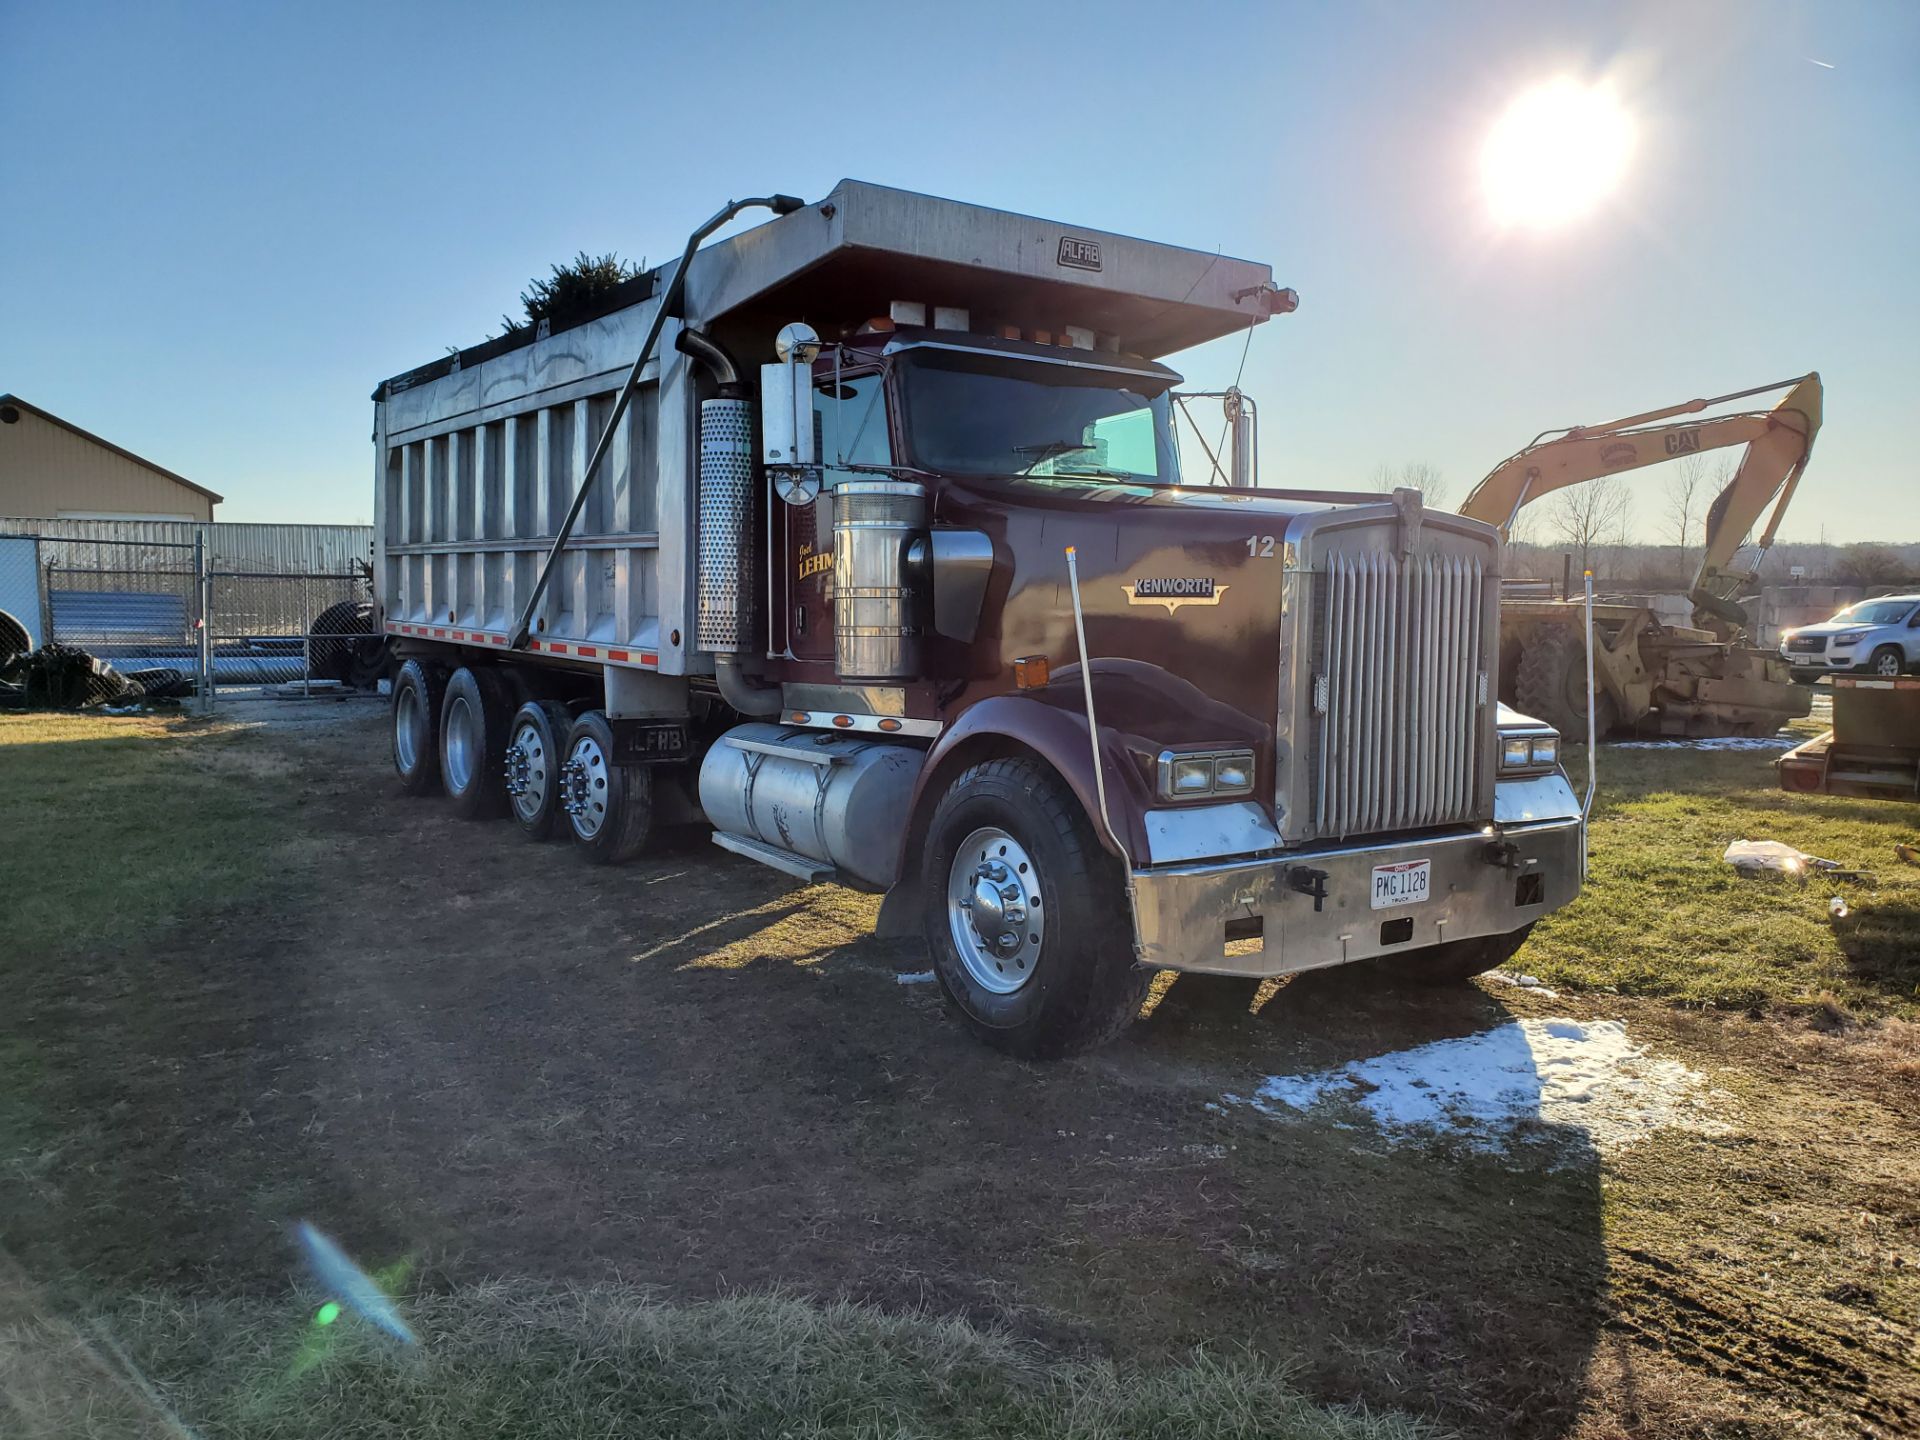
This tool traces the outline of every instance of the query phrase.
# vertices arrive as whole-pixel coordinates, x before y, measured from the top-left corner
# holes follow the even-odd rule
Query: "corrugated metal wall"
[[[168,521],[94,521],[0,517],[0,534],[41,536],[42,563],[52,560],[64,567],[121,568],[146,562],[170,569],[176,561],[174,547],[192,547],[198,534],[205,535],[211,567],[219,572],[288,575],[338,575],[358,571],[372,559],[372,526],[178,522]]]
[[[210,521],[213,501],[206,495],[23,408],[16,422],[0,427],[0,510],[19,509],[51,516],[66,511],[176,515]]]

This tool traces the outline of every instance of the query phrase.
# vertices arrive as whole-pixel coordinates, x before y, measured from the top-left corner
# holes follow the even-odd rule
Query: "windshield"
[[[1861,602],[1842,611],[1834,617],[1834,621],[1861,624],[1882,625],[1897,624],[1905,621],[1914,606],[1913,600],[1879,600]]]
[[[910,355],[902,367],[907,440],[917,465],[941,473],[1049,478],[1101,479],[1171,485],[1180,483],[1165,386],[1157,382],[1033,361],[972,356]]]

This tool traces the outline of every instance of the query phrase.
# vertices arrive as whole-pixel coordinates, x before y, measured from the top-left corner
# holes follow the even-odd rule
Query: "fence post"
[[[311,628],[313,621],[311,609],[311,576],[303,575],[301,579],[303,604],[302,637],[303,672],[303,698],[311,699]]]
[[[214,705],[214,683],[212,657],[212,583],[205,542],[205,530],[196,528],[194,547],[194,574],[199,593],[200,622],[199,653],[201,683],[200,696],[202,714],[211,715]]]
[[[52,588],[51,561],[42,562],[42,540],[36,536],[34,540],[34,560],[40,605],[40,638],[42,646],[55,642],[54,617],[51,598]]]

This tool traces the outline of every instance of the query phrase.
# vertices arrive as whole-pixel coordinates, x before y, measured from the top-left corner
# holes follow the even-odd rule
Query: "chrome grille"
[[[1480,710],[1486,704],[1485,565],[1477,558],[1442,555],[1399,556],[1376,552],[1328,556],[1319,609],[1313,696],[1316,728],[1315,829],[1321,836],[1341,836],[1454,823],[1474,818]]]

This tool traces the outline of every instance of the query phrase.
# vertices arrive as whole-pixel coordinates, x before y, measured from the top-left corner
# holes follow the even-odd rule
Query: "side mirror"
[[[802,322],[783,327],[775,341],[779,363],[761,366],[760,393],[762,441],[762,461],[779,496],[789,504],[809,503],[819,491],[820,481],[814,435],[812,393],[812,365],[821,345],[817,334]]]

